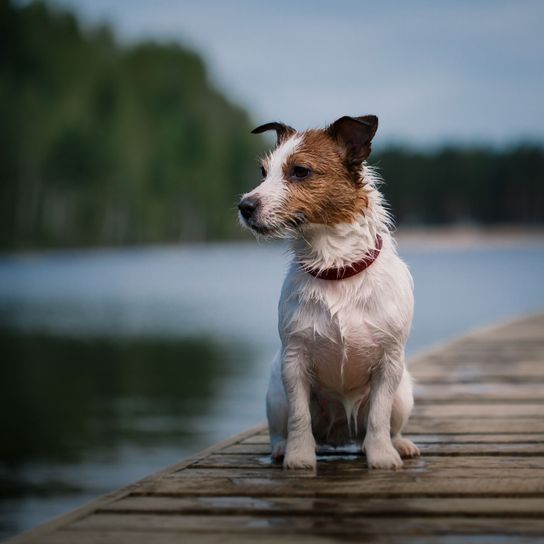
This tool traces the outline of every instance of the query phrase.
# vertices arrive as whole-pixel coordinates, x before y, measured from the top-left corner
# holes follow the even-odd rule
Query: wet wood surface
[[[182,542],[215,543],[295,541],[299,543],[355,541],[409,543],[448,543],[544,542],[544,316],[532,316],[501,326],[478,331],[411,360],[410,366],[416,380],[416,405],[406,434],[420,446],[422,457],[406,461],[403,469],[396,472],[370,471],[357,447],[319,449],[317,473],[286,472],[270,461],[267,430],[261,425],[197,455],[10,541],[14,543],[68,544],[123,543],[168,544]]]

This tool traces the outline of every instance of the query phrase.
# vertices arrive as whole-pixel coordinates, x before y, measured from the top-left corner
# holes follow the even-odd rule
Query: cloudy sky
[[[58,4],[73,7],[87,22],[109,21],[122,39],[130,41],[146,38],[180,41],[197,49],[207,61],[212,77],[230,97],[248,109],[256,123],[280,119],[298,128],[321,125],[345,114],[376,113],[380,118],[380,143],[402,142],[418,146],[433,146],[449,142],[502,144],[530,139],[544,142],[544,2],[527,0],[379,1],[338,0],[334,1],[178,0],[54,0]]]

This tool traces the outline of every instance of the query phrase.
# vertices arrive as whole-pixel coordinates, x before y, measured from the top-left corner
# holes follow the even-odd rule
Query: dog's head
[[[276,148],[261,161],[262,181],[256,188],[243,196],[239,204],[241,222],[257,234],[274,237],[296,237],[307,224],[333,225],[353,222],[359,214],[364,213],[368,200],[362,173],[362,163],[370,155],[371,141],[377,131],[378,117],[371,115],[359,117],[342,117],[324,129],[314,129],[301,132],[281,123],[269,123],[255,128],[253,134],[275,129],[277,136]]]

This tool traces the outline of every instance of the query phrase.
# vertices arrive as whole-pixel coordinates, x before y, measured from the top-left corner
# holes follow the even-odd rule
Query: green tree
[[[249,186],[256,170],[254,159],[262,149],[263,141],[248,134],[252,127],[244,110],[230,103],[210,82],[203,63],[195,53],[175,44],[142,43],[133,47],[119,47],[107,26],[83,30],[74,16],[39,2],[23,6],[0,0],[0,123],[2,127],[0,138],[0,245],[6,247],[118,244],[229,238],[239,231],[233,210],[239,193]]]

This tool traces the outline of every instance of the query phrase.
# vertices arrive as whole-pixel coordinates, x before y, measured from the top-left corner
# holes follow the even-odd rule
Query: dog
[[[326,128],[299,132],[286,124],[274,122],[259,126],[251,133],[276,132],[276,146],[261,162],[262,180],[256,188],[242,196],[238,206],[241,224],[263,238],[289,238],[292,259],[282,288],[279,305],[279,330],[281,348],[273,363],[266,400],[272,456],[277,461],[283,460],[284,469],[316,469],[316,445],[338,446],[353,442],[362,445],[369,469],[400,469],[404,458],[419,456],[419,448],[401,434],[413,407],[412,379],[405,365],[405,347],[413,316],[413,282],[408,268],[398,255],[392,235],[392,221],[380,191],[378,174],[366,163],[379,122],[375,115],[341,117]]]

